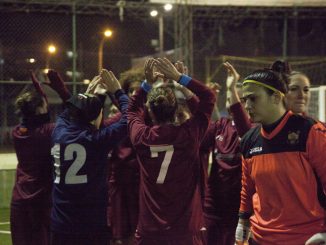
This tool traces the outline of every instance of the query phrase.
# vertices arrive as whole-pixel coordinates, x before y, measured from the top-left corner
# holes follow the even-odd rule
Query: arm
[[[108,126],[114,123],[119,121],[121,117],[121,113],[119,112],[115,114],[112,117],[106,118],[103,120],[103,126]]]
[[[214,123],[212,120],[209,124],[209,125],[204,138],[201,143],[201,145],[200,147],[201,151],[208,152],[212,150],[210,149],[213,149],[215,141],[214,139],[216,134],[216,130],[218,127],[218,122]]]
[[[253,210],[252,197],[255,192],[255,186],[250,176],[250,167],[247,159],[242,158],[242,187],[241,192],[240,213],[252,214]]]
[[[118,101],[120,110],[121,113],[120,118],[117,122],[110,124],[107,126],[99,130],[97,135],[96,136],[97,140],[103,141],[110,146],[113,146],[117,145],[120,141],[122,139],[128,134],[127,127],[127,111],[129,100],[128,96],[125,93],[122,89],[118,89],[114,94]]]
[[[326,160],[326,156],[323,152],[326,146],[326,128],[324,124],[319,122],[311,127],[308,137],[307,144],[307,151],[309,162],[314,170],[315,173],[319,179],[321,183],[323,191],[322,195],[325,195],[326,185],[326,166],[325,164]],[[326,231],[324,232],[315,234],[306,241],[305,245],[324,244],[326,241]]]
[[[215,100],[215,96],[211,89],[208,88],[203,84],[198,81],[184,75],[182,75],[179,82],[183,85],[190,89],[198,98],[199,99],[198,108],[195,114],[194,113],[194,118],[196,118],[196,120],[200,122],[200,125],[202,125],[200,135],[201,133],[201,141],[204,136],[208,126],[214,106]]]
[[[324,125],[322,123],[318,122],[318,123],[314,124],[310,130],[307,141],[306,145],[309,162],[316,173],[321,182],[324,191],[325,193],[326,187],[326,154],[323,153],[326,148],[326,129]]]
[[[50,70],[47,74],[48,77],[50,81],[50,83],[44,83],[46,84],[52,88],[53,90],[57,92],[60,97],[63,101],[64,102],[70,98],[71,96],[71,95],[65,84],[63,80],[60,76],[59,73],[53,70]]]
[[[227,98],[230,105],[230,112],[232,116],[237,130],[240,137],[241,137],[251,128],[251,124],[247,115],[241,104],[241,103],[236,86],[236,85],[239,80],[240,76],[233,66],[228,62],[226,62],[223,64],[227,70],[227,85],[228,93],[229,97]]]
[[[193,94],[190,90],[185,87],[174,81],[175,88],[183,93],[185,97],[187,104],[188,108],[193,115],[196,111],[199,103],[199,101],[198,97]],[[188,74],[188,69],[181,61],[177,61],[175,64],[175,66],[178,72],[179,72],[186,75]]]
[[[248,165],[247,161],[243,157],[242,162],[242,181],[241,200],[239,214],[239,219],[237,227],[235,236],[236,244],[246,244],[249,238],[250,230],[250,223],[249,219],[252,213],[253,213],[252,200],[252,195],[254,194],[255,190],[254,184],[250,177],[250,174],[248,169]]]
[[[48,100],[46,94],[45,95],[44,91],[41,86],[39,81],[37,79],[34,73],[32,71],[31,74],[31,78],[33,85],[39,95],[40,94],[43,98],[44,96],[44,98],[48,104]]]
[[[146,85],[143,81],[141,88],[137,90],[136,94],[132,97],[129,106],[127,114],[128,122],[128,128],[130,136],[131,142],[134,146],[135,145],[141,141],[141,137],[144,133],[147,128],[148,128],[145,124],[145,122],[143,116],[143,111],[144,103],[146,99],[147,92],[146,91],[147,89],[151,87],[147,87],[151,85]]]
[[[237,131],[240,137],[241,137],[251,128],[251,124],[249,119],[241,103],[237,102],[237,103],[231,105],[230,108],[230,112],[234,121]]]
[[[112,71],[108,71],[103,69],[100,75],[101,86],[99,90],[95,87],[94,92],[95,94],[97,90],[99,91],[106,90],[106,92],[112,93],[118,101],[121,114],[121,118],[118,122],[114,123],[107,127],[105,127],[98,131],[98,135],[96,135],[101,142],[101,140],[110,146],[114,146],[118,144],[127,134],[127,111],[129,99],[125,92],[121,89],[121,85],[115,76]]]
[[[197,111],[199,102],[199,100],[197,96],[192,96],[191,98],[186,100],[188,107],[191,113],[193,114]]]
[[[233,66],[228,62],[226,62],[223,64],[226,69],[227,69],[227,79],[226,84],[227,82],[227,100],[229,103],[229,105],[232,105],[240,102],[240,99],[236,89],[236,84],[238,81],[240,77],[240,76]]]
[[[191,78],[185,75],[182,75],[173,65],[168,59],[164,58],[165,59],[157,58],[156,63],[157,67],[165,78],[174,80],[191,90],[199,98],[199,102],[197,111],[194,115],[193,120],[196,120],[200,126],[200,130],[199,137],[201,141],[204,136],[205,132],[207,129],[213,109],[215,101],[215,96],[213,92],[203,84],[198,81]]]

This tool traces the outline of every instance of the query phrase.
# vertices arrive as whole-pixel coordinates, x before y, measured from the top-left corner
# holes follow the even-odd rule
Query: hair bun
[[[159,105],[167,104],[167,98],[165,96],[161,95],[159,95],[156,99],[156,103],[154,104]]]
[[[276,72],[284,74],[289,74],[291,73],[291,69],[289,63],[286,61],[285,61],[278,60],[276,61],[271,65],[270,69]]]

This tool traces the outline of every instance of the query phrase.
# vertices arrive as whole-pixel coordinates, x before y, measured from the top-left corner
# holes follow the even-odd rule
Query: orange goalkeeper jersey
[[[324,210],[319,203],[317,193],[317,183],[314,170],[320,180],[324,191],[326,186],[326,130],[324,125],[311,119],[296,115],[291,112],[287,113],[278,125],[272,132],[267,133],[260,125],[252,129],[242,138],[241,147],[243,155],[243,168],[240,212],[249,212],[254,214],[251,218],[251,227],[254,238],[260,245],[303,245],[307,239],[316,233],[326,231],[324,221],[325,217]]]

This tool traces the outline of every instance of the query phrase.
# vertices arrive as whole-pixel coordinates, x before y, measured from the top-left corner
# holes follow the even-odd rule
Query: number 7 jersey
[[[192,118],[183,124],[178,126],[173,124],[157,125],[150,127],[145,124],[142,112],[143,102],[146,97],[146,93],[140,89],[131,101],[128,113],[128,124],[131,140],[136,150],[137,157],[140,164],[140,202],[139,219],[137,229],[137,233],[143,236],[150,237],[172,237],[197,233],[203,226],[203,221],[201,201],[199,190],[200,167],[199,162],[199,145],[207,129],[210,116],[214,103],[214,96],[208,88],[196,81],[191,80],[188,88],[194,90],[200,100],[197,111]]]

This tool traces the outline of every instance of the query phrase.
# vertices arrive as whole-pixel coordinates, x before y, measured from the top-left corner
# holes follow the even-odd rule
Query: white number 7
[[[166,177],[168,168],[171,162],[172,157],[174,150],[174,149],[173,145],[168,145],[164,146],[150,146],[151,156],[153,158],[159,157],[158,156],[158,152],[165,152],[164,160],[163,161],[161,165],[160,171],[156,182],[158,184],[163,184]]]

